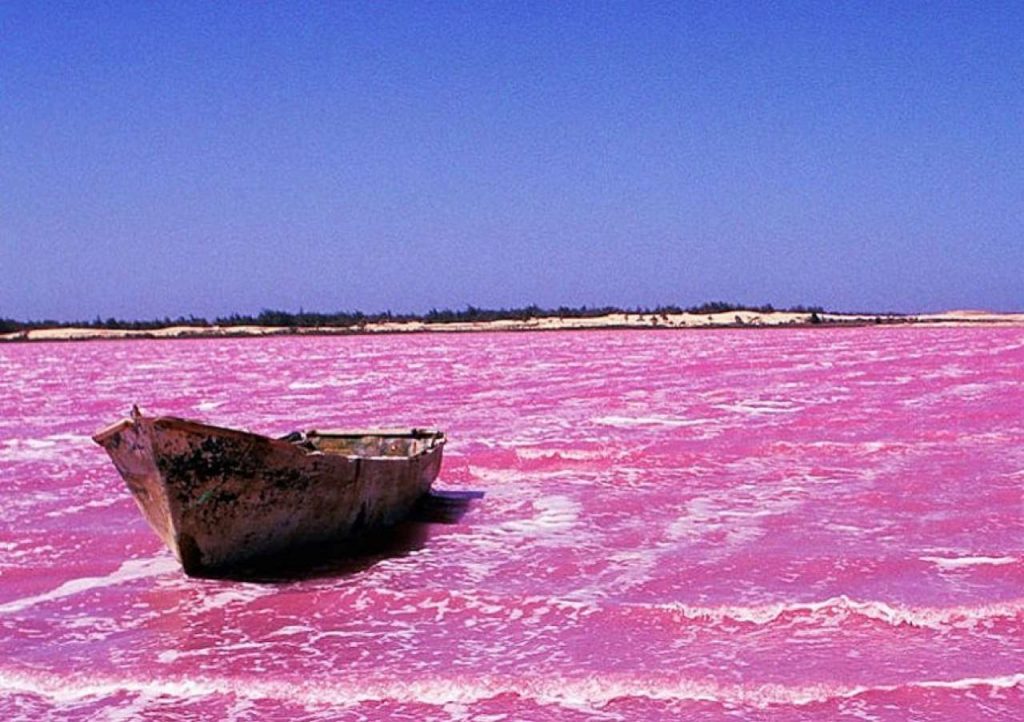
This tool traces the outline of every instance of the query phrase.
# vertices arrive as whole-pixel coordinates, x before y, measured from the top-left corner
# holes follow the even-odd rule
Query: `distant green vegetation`
[[[368,314],[359,311],[326,313],[300,311],[264,310],[255,316],[235,314],[210,320],[195,316],[131,321],[114,318],[103,319],[98,317],[91,321],[63,322],[48,320],[20,322],[12,319],[0,318],[0,334],[46,328],[89,328],[119,330],[151,330],[179,325],[192,326],[243,326],[312,327],[357,328],[367,324],[387,322],[414,322],[439,323],[482,322],[504,320],[525,320],[550,317],[573,318],[591,318],[614,314],[637,314],[663,316],[682,313],[705,315],[727,312],[746,311],[769,313],[776,311],[815,314],[825,313],[820,306],[799,306],[777,309],[770,305],[755,306],[716,301],[686,308],[674,305],[662,305],[652,308],[622,308],[613,306],[593,307],[560,307],[553,309],[545,309],[535,305],[519,308],[484,309],[470,305],[461,310],[433,309],[424,314],[383,312]]]
[[[64,322],[52,320],[44,320],[23,322],[5,318],[0,318],[0,334],[39,329],[62,328],[85,328],[108,329],[141,330],[152,330],[176,325],[207,326],[212,324],[205,319],[192,316],[173,319],[168,318],[140,321],[129,321],[113,318],[102,319],[98,317],[91,321],[82,321]]]

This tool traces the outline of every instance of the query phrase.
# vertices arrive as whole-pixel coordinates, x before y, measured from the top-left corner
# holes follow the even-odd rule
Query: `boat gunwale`
[[[371,436],[390,438],[404,438],[423,439],[432,443],[414,454],[387,455],[345,454],[321,451],[310,452],[289,441],[244,430],[213,425],[173,416],[140,417],[136,418],[126,418],[109,425],[94,434],[92,438],[97,443],[103,445],[106,440],[132,426],[139,420],[150,421],[155,428],[174,429],[203,434],[214,433],[238,438],[259,439],[278,447],[300,452],[307,456],[316,453],[335,458],[401,462],[427,455],[442,448],[447,440],[444,432],[434,429],[415,427],[408,429],[380,429],[307,431],[306,436],[326,438],[357,438]]]
[[[110,424],[94,433],[91,437],[94,442],[101,444],[109,438],[129,427],[133,424],[133,420],[129,418],[125,418]]]

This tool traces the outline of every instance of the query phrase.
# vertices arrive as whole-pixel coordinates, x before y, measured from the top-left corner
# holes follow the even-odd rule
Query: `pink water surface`
[[[1024,329],[865,328],[861,329],[590,332],[22,344],[0,345],[0,719],[599,720],[1019,720],[1024,718]],[[438,489],[485,492],[456,523],[430,525],[353,563],[314,565],[300,576],[275,580],[189,580],[145,525],[111,463],[88,435],[126,412],[134,401],[146,409],[274,434],[315,426],[437,425],[450,434]]]

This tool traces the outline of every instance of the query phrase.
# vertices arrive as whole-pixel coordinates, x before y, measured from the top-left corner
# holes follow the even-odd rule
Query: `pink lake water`
[[[1024,718],[1024,329],[865,328],[686,332],[637,331],[24,344],[0,345],[0,719],[453,720],[1019,720]],[[187,578],[143,521],[110,461],[88,435],[125,414],[134,401],[150,412],[186,416],[274,435],[309,427],[437,425],[450,435],[438,490],[484,492],[450,523],[409,523],[395,543],[350,562],[322,560],[292,579],[201,580]]]

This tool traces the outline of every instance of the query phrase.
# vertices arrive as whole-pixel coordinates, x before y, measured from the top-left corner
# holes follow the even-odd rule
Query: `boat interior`
[[[288,440],[311,451],[348,456],[375,457],[412,457],[424,452],[438,444],[444,437],[439,432],[369,433],[339,433],[311,431],[297,439],[289,438]]]

